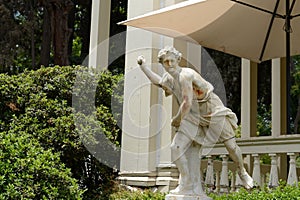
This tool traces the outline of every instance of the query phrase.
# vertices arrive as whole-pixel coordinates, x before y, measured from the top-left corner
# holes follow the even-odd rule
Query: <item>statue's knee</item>
[[[172,143],[170,147],[171,149],[171,151],[180,151],[181,148],[179,144],[173,143]]]
[[[239,148],[236,143],[232,143],[229,145],[227,145],[227,149],[229,153],[229,154],[234,153],[236,153],[237,149]]]

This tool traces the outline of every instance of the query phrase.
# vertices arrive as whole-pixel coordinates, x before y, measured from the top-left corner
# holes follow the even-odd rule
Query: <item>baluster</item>
[[[236,177],[235,184],[235,189],[236,187],[235,191],[238,192],[239,191],[242,186],[243,188],[243,184],[240,178],[240,177],[236,171],[235,176]]]
[[[227,155],[221,155],[222,161],[223,159],[222,164],[222,168],[220,182],[220,193],[227,193],[229,192],[229,188],[228,171],[228,159]]]
[[[262,184],[262,186],[260,187],[264,188],[266,183],[266,174],[262,174],[261,178],[262,182],[261,180]]]
[[[220,192],[220,171],[216,171],[216,187],[215,192],[218,193]]]
[[[278,171],[278,167],[277,162],[278,158],[276,154],[269,154],[269,155],[271,158],[271,169],[270,174],[269,187],[272,188],[277,187],[279,184]]]
[[[212,156],[207,156],[208,159],[207,164],[206,175],[205,180],[205,184],[208,189],[209,192],[212,192],[214,189],[214,176],[213,161]]]
[[[202,169],[200,167],[200,179],[202,188],[205,189],[206,187],[205,186],[204,177],[204,173]]]
[[[289,185],[298,185],[298,180],[296,168],[296,154],[294,153],[287,153],[287,154],[290,158],[289,165],[290,163],[289,170],[289,171],[287,183]]]
[[[260,187],[262,186],[261,177],[260,159],[260,156],[257,154],[252,154],[252,155],[254,159],[254,163],[252,177],[254,181],[254,185]]]
[[[235,188],[236,190],[235,185],[235,171],[232,171],[231,182],[230,188],[231,186],[230,191],[231,192],[235,192]]]

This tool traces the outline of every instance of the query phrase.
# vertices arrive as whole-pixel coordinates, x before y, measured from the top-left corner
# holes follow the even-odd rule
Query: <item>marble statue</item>
[[[227,149],[231,158],[238,165],[238,173],[245,187],[249,189],[253,187],[253,180],[248,174],[243,164],[243,160],[241,151],[239,147],[236,143],[234,130],[237,126],[237,117],[229,108],[225,107],[219,97],[213,91],[214,87],[208,82],[198,73],[193,69],[185,67],[180,67],[179,63],[181,59],[181,53],[173,47],[166,47],[158,52],[158,60],[163,66],[166,72],[161,76],[153,72],[149,66],[146,66],[146,62],[143,56],[136,58],[140,68],[153,84],[163,89],[166,96],[171,95],[175,95],[180,106],[177,114],[172,118],[171,125],[177,129],[171,145],[172,160],[176,165],[180,173],[180,182],[176,189],[170,191],[170,194],[192,196],[197,196],[201,199],[212,199],[207,197],[202,187],[200,174],[201,152],[201,146],[206,145],[212,145],[218,142],[223,142]]]

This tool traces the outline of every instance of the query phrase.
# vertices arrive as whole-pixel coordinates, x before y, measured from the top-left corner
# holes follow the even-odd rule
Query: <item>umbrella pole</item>
[[[286,123],[287,129],[286,127],[287,134],[291,134],[291,130],[290,123],[291,119],[290,104],[291,106],[290,97],[291,82],[290,77],[291,62],[290,45],[290,38],[291,28],[290,21],[291,15],[290,4],[290,0],[286,0],[286,20],[285,24],[286,40]]]

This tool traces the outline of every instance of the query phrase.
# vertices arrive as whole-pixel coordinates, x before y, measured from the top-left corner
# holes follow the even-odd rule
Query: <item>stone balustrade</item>
[[[278,137],[274,137],[270,136],[266,137],[252,137],[248,139],[237,139],[237,142],[241,149],[244,155],[250,163],[245,163],[246,167],[254,180],[255,186],[260,187],[268,186],[270,189],[278,186],[281,179],[285,181],[290,185],[298,185],[300,173],[300,168],[296,166],[296,160],[300,152],[300,135],[285,135]],[[217,144],[213,147],[207,147],[202,150],[207,153],[202,159],[201,170],[203,173],[203,182],[209,192],[213,192],[226,193],[239,190],[242,186],[241,180],[237,174],[237,167],[230,159],[228,153],[223,144]],[[263,157],[271,161],[269,165],[265,164],[262,164],[261,159]]]

